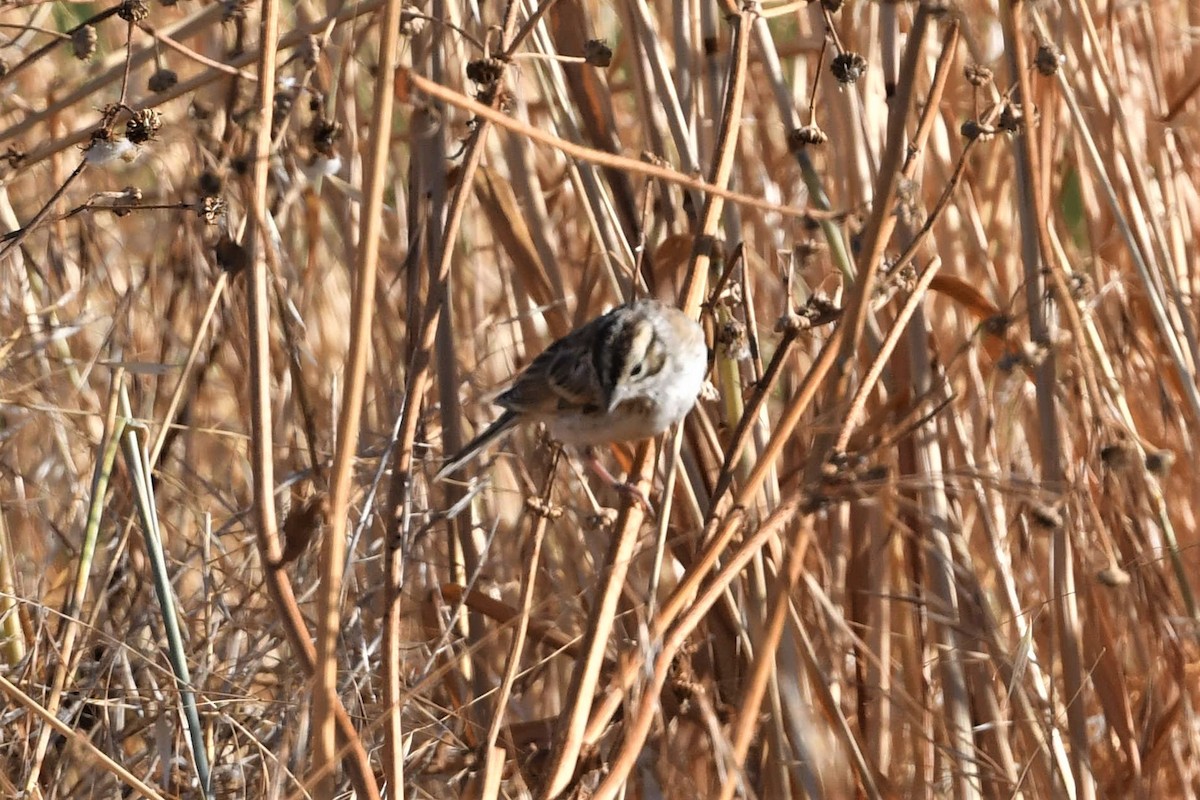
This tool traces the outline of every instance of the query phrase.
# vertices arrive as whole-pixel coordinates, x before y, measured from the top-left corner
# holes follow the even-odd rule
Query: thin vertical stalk
[[[556,743],[546,781],[537,796],[545,800],[557,797],[566,789],[575,771],[585,739],[586,728],[601,671],[605,661],[618,603],[624,590],[625,579],[645,514],[640,503],[625,502],[618,517],[613,538],[604,561],[604,570],[599,574],[600,587],[589,616],[582,642],[584,657],[576,663],[566,695],[571,700],[559,716],[556,729]],[[648,490],[652,448],[644,444],[635,456],[629,476],[638,476],[635,484],[642,493]]]
[[[274,470],[272,432],[270,345],[270,315],[268,263],[276,259],[266,222],[267,194],[271,164],[271,125],[274,105],[277,45],[279,39],[278,0],[264,0],[261,11],[258,63],[257,128],[249,196],[249,211],[243,242],[249,257],[247,304],[249,323],[250,403],[254,526],[265,573],[265,584],[280,615],[291,646],[305,672],[312,674],[316,654],[283,564],[274,499]],[[334,710],[336,728],[350,748],[349,769],[356,790],[365,797],[377,800],[379,795],[365,752],[340,701]]]
[[[849,388],[853,372],[850,366],[855,357],[866,328],[870,302],[877,283],[883,254],[895,225],[894,207],[907,141],[905,127],[915,88],[915,81],[907,80],[898,87],[889,118],[885,149],[873,195],[872,212],[867,224],[853,282],[839,328],[845,331],[834,370],[837,383],[832,395],[842,403],[850,398]],[[930,16],[929,4],[922,2],[917,9],[907,41],[902,72],[907,75],[915,74]],[[817,460],[826,457],[820,438],[813,451]]]
[[[369,356],[385,189],[394,102],[393,81],[399,38],[401,0],[388,0],[380,27],[379,61],[376,67],[371,134],[368,144],[355,280],[351,313],[351,335],[337,431],[337,449],[330,472],[329,528],[323,538],[320,558],[321,574],[316,630],[316,678],[313,701],[314,756],[313,769],[318,774],[325,773],[317,787],[318,797],[331,797],[336,783],[332,765],[336,757],[335,711],[338,706],[337,643],[341,627],[340,600],[345,562],[349,504]],[[402,775],[389,775],[391,788],[402,786]]]
[[[1055,495],[1066,489],[1057,393],[1058,387],[1057,359],[1053,347],[1053,324],[1047,313],[1043,266],[1053,262],[1046,256],[1048,244],[1044,226],[1046,217],[1036,188],[1041,173],[1038,157],[1027,123],[1014,136],[1013,156],[1015,165],[1021,256],[1024,271],[1031,341],[1047,347],[1047,356],[1034,368],[1043,487]],[[1079,800],[1094,800],[1096,789],[1089,757],[1084,667],[1082,658],[1073,548],[1070,536],[1070,519],[1053,529],[1051,547],[1051,599],[1057,630],[1057,643],[1062,661],[1063,697],[1072,745],[1070,753]],[[1034,97],[1024,27],[1025,2],[1018,0],[1001,4],[1009,71],[1020,86],[1020,100],[1026,110],[1032,108]]]
[[[724,188],[728,186],[732,173],[742,121],[742,113],[748,69],[749,50],[752,28],[758,17],[759,2],[745,2],[736,23],[733,52],[713,164],[708,175],[709,183]],[[714,255],[715,238],[725,201],[721,196],[710,194],[706,196],[696,235],[692,255],[681,293],[681,308],[690,316],[697,317],[706,295],[709,269]]]
[[[126,385],[120,383],[118,387],[121,414],[125,420],[121,442],[125,462],[133,486],[155,590],[167,639],[167,655],[173,671],[180,697],[180,704],[187,731],[187,737],[201,790],[205,798],[214,798],[211,774],[182,635],[176,612],[174,595],[167,570],[156,502],[145,453],[136,432],[128,424],[133,418]]]
[[[539,503],[530,502],[526,505],[536,516],[529,545],[529,554],[522,573],[521,602],[516,626],[512,634],[513,638],[500,686],[496,694],[494,710],[487,734],[483,752],[488,762],[484,771],[485,775],[494,775],[502,771],[505,750],[497,745],[507,706],[519,668],[534,602],[537,575],[547,524],[553,513],[551,506],[551,497],[554,484],[553,477],[558,465],[560,450],[552,460],[548,479]],[[495,765],[491,763],[500,758],[502,763]]]
[[[0,663],[9,668],[14,667],[25,655],[27,642],[21,621],[21,608],[17,601],[18,596],[13,567],[15,559],[11,537],[5,515],[0,511]]]
[[[675,657],[711,608],[724,594],[733,580],[747,565],[768,541],[777,537],[784,526],[793,523],[800,509],[799,497],[793,494],[785,498],[777,508],[730,557],[721,571],[696,597],[694,601],[676,622],[662,632],[661,649],[654,660],[651,676],[645,685],[626,725],[624,739],[610,766],[610,770],[592,796],[596,800],[613,800],[620,794],[652,728],[660,695]],[[801,549],[811,534],[812,517],[806,514],[800,521],[801,532],[799,541]]]
[[[109,483],[116,455],[120,448],[126,419],[125,415],[118,415],[120,392],[124,379],[124,368],[117,368],[112,375],[109,400],[104,422],[104,433],[100,442],[100,456],[95,462],[82,545],[77,561],[75,579],[64,615],[64,626],[59,645],[58,661],[45,707],[49,713],[57,715],[63,690],[72,677],[71,666],[80,625],[79,617],[86,595]],[[44,726],[39,734],[31,760],[31,766],[25,780],[24,793],[31,796],[36,790],[51,731],[50,726]],[[11,619],[17,619],[14,607]],[[1,547],[7,542],[0,542]]]
[[[736,771],[741,772],[758,726],[758,717],[770,678],[774,672],[777,653],[792,604],[793,593],[804,565],[805,546],[812,531],[812,518],[806,518],[796,529],[785,555],[785,565],[775,582],[775,594],[767,621],[760,640],[754,646],[755,664],[749,683],[743,696],[740,710],[733,728],[733,758]],[[732,800],[738,785],[737,781],[727,780],[722,788],[719,800]],[[867,796],[880,797],[876,791]],[[780,758],[787,757],[781,753]]]

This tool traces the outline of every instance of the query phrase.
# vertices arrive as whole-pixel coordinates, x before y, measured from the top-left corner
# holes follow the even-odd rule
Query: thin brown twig
[[[831,394],[840,404],[850,400],[849,388],[853,372],[851,366],[865,332],[870,302],[877,284],[883,254],[896,221],[893,210],[905,152],[905,125],[915,89],[914,80],[901,82],[892,103],[893,111],[889,118],[885,149],[873,195],[874,204],[864,232],[854,280],[849,292],[839,329],[845,330],[835,369],[837,380]],[[908,38],[902,74],[914,74],[930,15],[929,5],[923,2],[918,6]],[[826,443],[819,438],[810,465],[810,479],[815,465],[824,459]]]
[[[767,622],[754,649],[755,659],[754,670],[744,693],[741,708],[733,727],[732,768],[741,774],[757,726],[757,722],[770,677],[775,665],[776,656],[793,601],[793,593],[803,569],[807,546],[813,532],[813,516],[807,515],[797,526],[785,555],[785,564],[775,582],[775,595]],[[735,780],[727,780],[722,788],[720,800],[731,800],[740,782]],[[880,793],[876,790],[867,792],[869,797],[880,798]],[[867,789],[876,788],[869,783]]]
[[[335,786],[332,765],[337,757],[336,710],[340,707],[337,646],[341,628],[341,602],[350,498],[365,389],[367,360],[371,349],[371,332],[383,221],[384,195],[391,142],[390,134],[393,109],[392,77],[397,58],[402,0],[387,0],[383,18],[374,93],[375,100],[367,158],[355,280],[350,320],[351,332],[345,381],[337,426],[337,448],[330,471],[329,527],[323,538],[320,557],[321,585],[318,600],[313,721],[314,733],[314,771],[329,770],[318,786],[318,796],[331,797]],[[403,774],[388,774],[389,786],[403,786]],[[263,41],[275,41],[275,36],[264,36]],[[263,139],[270,140],[270,124]]]
[[[760,210],[775,212],[788,217],[835,220],[844,217],[844,213],[810,208],[798,208],[770,202],[668,169],[652,163],[624,157],[582,146],[554,136],[495,110],[453,90],[439,85],[403,67],[398,74],[398,83],[411,83],[411,88],[421,93],[455,106],[524,137],[559,150],[574,158],[603,167],[618,169],[706,193],[717,198]]]
[[[792,523],[801,508],[799,493],[791,493],[777,508],[746,540],[733,554],[729,554],[726,564],[710,583],[703,586],[678,620],[665,629],[660,628],[662,645],[654,659],[652,675],[644,688],[626,727],[624,739],[618,752],[612,761],[611,771],[592,796],[604,800],[610,800],[620,789],[629,770],[633,767],[652,726],[656,706],[674,659],[688,638],[735,578],[768,541],[778,536],[785,525]],[[624,677],[644,674],[636,663],[639,659],[632,659],[623,673]],[[593,730],[605,713],[603,703],[588,729]],[[615,697],[619,700],[619,693],[613,691],[605,701]]]
[[[815,396],[836,355],[841,334],[838,327],[824,345],[816,360],[785,407],[784,415],[776,424],[769,441],[750,476],[723,517],[716,516],[717,506],[713,507],[705,532],[704,548],[690,565],[686,574],[664,603],[652,624],[651,635],[660,641],[670,627],[693,603],[704,582],[727,554],[727,548],[746,522],[746,511]],[[584,741],[593,744],[620,706],[624,696],[644,664],[640,655],[634,654],[618,676],[612,680],[603,700],[590,716]],[[762,546],[756,534],[752,534],[744,546]],[[724,565],[735,564],[737,560],[725,560]],[[754,555],[748,552],[745,557],[748,561]]]
[[[11,67],[0,79],[0,86],[13,81],[19,74],[39,60],[78,31],[89,25],[93,26],[117,14],[120,9],[119,4],[106,9],[79,23],[64,33],[61,37],[47,43],[32,52],[19,62]]]
[[[1081,624],[1076,587],[1074,549],[1069,523],[1056,525],[1052,535],[1052,567],[1053,609],[1057,630],[1056,644],[1060,659],[1075,789],[1080,800],[1094,800],[1097,791],[1089,751],[1084,689],[1087,682],[1081,634]],[[1021,260],[1025,278],[1031,340],[1037,343],[1049,343],[1053,324],[1042,302],[1043,268],[1052,263],[1041,194],[1036,188],[1042,173],[1038,151],[1026,124],[1013,139],[1016,176]],[[1059,418],[1057,359],[1052,349],[1042,361],[1034,367],[1042,478],[1049,490],[1060,493],[1065,487],[1066,479],[1061,426]],[[1019,96],[1025,108],[1032,108],[1034,95],[1025,29],[1024,2],[1017,2],[1001,10],[1009,71],[1020,86]]]
[[[49,212],[70,186],[84,171],[87,165],[87,160],[85,156],[63,183],[56,190],[49,199],[41,208],[30,222],[18,230],[0,251],[0,261],[4,260],[9,253],[22,244],[29,234],[48,218]]]
[[[862,417],[870,394],[874,388],[903,331],[941,264],[941,259],[936,258],[923,270],[921,276],[901,310],[850,401],[849,407],[833,445],[834,452],[844,452],[854,428]],[[923,116],[916,136],[909,147],[909,156],[900,174],[909,179],[917,163],[912,154],[920,152],[925,146],[932,126],[930,109],[937,109],[957,50],[958,36],[958,21],[954,20],[947,29],[929,93],[925,102],[926,112]],[[922,230],[931,231],[943,203],[925,222]],[[960,159],[960,165],[965,163],[967,147]],[[911,245],[907,250],[911,253],[916,251]],[[955,180],[946,190],[958,184]],[[949,196],[945,190],[942,197]]]
[[[122,78],[121,87],[117,104],[121,106],[125,105],[128,94],[128,83],[132,68],[133,58],[133,32],[136,28],[134,18],[130,18],[127,22],[127,26],[124,67]],[[121,7],[127,5],[123,3]]]
[[[265,225],[270,161],[271,128],[277,47],[261,47],[259,55],[258,111],[259,127],[255,137],[250,214],[244,240],[250,255],[248,306],[250,341],[250,404],[255,524],[259,549],[264,565],[266,584],[294,651],[307,671],[312,672],[315,664],[315,652],[282,562],[274,500],[274,470],[272,436],[269,284],[266,259],[273,258],[272,244]],[[338,700],[331,711],[335,726],[349,748],[349,772],[357,791],[371,800],[378,800],[379,794],[362,745],[344,708]],[[278,0],[264,0],[260,27],[260,42],[278,41]]]
[[[257,77],[253,72],[242,70],[219,61],[207,57],[183,44],[171,36],[159,31],[152,26],[143,22],[137,25],[140,29],[168,47],[189,59],[219,72],[251,82],[256,81]]]
[[[0,690],[19,706],[23,707],[41,719],[44,723],[78,747],[105,770],[110,772],[130,788],[136,791],[149,800],[165,800],[160,794],[102,751],[85,736],[74,730],[45,709],[0,673]]]
[[[504,750],[496,747],[515,680],[519,670],[532,610],[535,602],[535,590],[542,546],[548,522],[554,512],[551,504],[554,485],[554,478],[561,455],[561,449],[557,449],[551,461],[548,479],[538,504],[526,504],[536,517],[529,544],[529,556],[523,567],[520,611],[501,681],[495,700],[495,708],[485,741],[484,752],[489,763],[501,759],[499,764],[485,766],[485,775],[498,775],[503,766]],[[485,800],[498,796],[498,786],[489,782],[490,790],[484,793]]]
[[[39,125],[96,94],[123,73],[123,65],[105,72],[64,95],[43,110],[29,115],[0,132],[0,144],[23,136]],[[375,12],[383,5],[383,0],[363,0],[363,2],[346,6],[313,24],[291,30],[278,42],[277,49],[286,50],[305,42],[310,35],[322,30],[332,22],[344,23]],[[78,126],[69,133],[56,137],[24,154],[21,164],[22,169],[27,169],[88,138],[98,125],[90,120]],[[225,71],[212,68],[187,80],[181,81],[173,87],[131,107],[132,112],[158,107],[172,100],[188,95],[217,80],[229,77]],[[166,30],[174,38],[185,38],[210,25],[221,13],[222,5],[214,4],[199,9],[193,16]],[[249,51],[228,59],[226,66],[240,69],[255,62],[258,57],[257,52]],[[133,54],[133,66],[139,65],[152,57],[157,46],[153,42]]]

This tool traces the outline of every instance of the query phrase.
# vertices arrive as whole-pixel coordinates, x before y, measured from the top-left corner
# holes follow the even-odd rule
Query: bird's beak
[[[620,386],[616,386],[612,390],[608,398],[607,407],[607,412],[611,415],[625,398],[625,393]]]

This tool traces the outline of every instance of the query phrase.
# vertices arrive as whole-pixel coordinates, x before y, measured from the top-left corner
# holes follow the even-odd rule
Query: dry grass
[[[1195,575],[1200,491],[1196,225],[1199,216],[1197,2],[1021,4],[998,15],[976,1],[953,13],[907,3],[599,3],[559,0],[532,26],[528,8],[486,4],[482,21],[451,3],[282,4],[79,5],[25,0],[0,5],[0,331],[0,797],[201,796],[206,774],[220,797],[378,796],[817,797],[1191,797],[1200,792]],[[441,458],[494,416],[486,400],[549,341],[622,298],[650,292],[701,314],[713,344],[713,397],[654,449],[616,447],[604,457],[647,482],[660,514],[653,520],[580,472],[528,429],[476,466],[471,486],[429,481]],[[133,118],[156,129],[135,160],[114,157]],[[854,53],[867,65],[857,83],[837,83]],[[400,31],[394,75],[381,31]],[[258,48],[277,28],[280,50]]]

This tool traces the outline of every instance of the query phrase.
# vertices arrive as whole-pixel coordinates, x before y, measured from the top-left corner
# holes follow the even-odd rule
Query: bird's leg
[[[657,514],[645,491],[635,484],[627,481],[622,481],[613,476],[600,460],[594,448],[589,446],[584,448],[583,453],[588,467],[603,481],[642,505],[643,509],[652,517]]]

